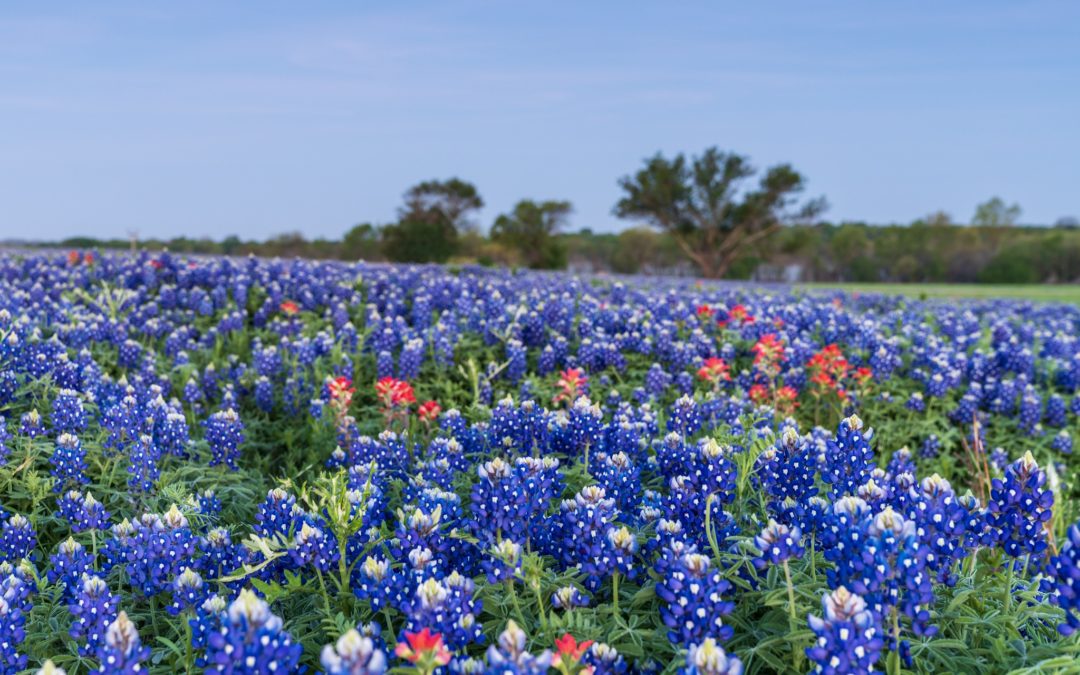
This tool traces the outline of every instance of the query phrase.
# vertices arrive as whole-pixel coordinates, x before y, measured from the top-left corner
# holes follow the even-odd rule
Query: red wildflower
[[[872,372],[871,368],[867,367],[861,367],[856,370],[855,374],[855,378],[861,382],[859,383],[865,384],[872,376]]]
[[[708,305],[703,304],[698,306],[696,310],[697,317],[712,317],[715,311]]]
[[[376,393],[383,404],[384,408],[395,408],[408,405],[415,402],[415,395],[412,387],[408,382],[391,377],[385,377],[377,381],[375,387]]]
[[[287,300],[280,303],[280,310],[284,313],[290,316],[296,315],[300,310],[299,305],[291,300]]]
[[[729,366],[722,358],[712,357],[705,360],[704,364],[697,372],[698,377],[715,385],[722,380],[730,380]]]
[[[73,250],[68,253],[67,258],[68,264],[71,266],[77,265],[81,259],[81,254],[77,251]]]
[[[344,376],[340,376],[330,381],[327,385],[331,398],[335,400],[342,400],[351,402],[352,397],[355,391],[350,378]]]
[[[441,406],[436,400],[429,400],[422,404],[418,407],[417,414],[420,420],[426,423],[434,422],[438,417],[441,412]]]
[[[730,310],[729,315],[730,319],[743,323],[754,323],[755,318],[743,304],[737,304]]]
[[[584,393],[584,388],[588,380],[582,369],[570,368],[559,373],[559,379],[556,385],[562,389],[553,399],[553,402],[557,404],[563,401],[572,402]]]
[[[761,404],[767,401],[769,397],[769,392],[765,385],[761,384],[753,384],[748,393],[751,400],[757,404]]]
[[[578,662],[594,641],[588,640],[578,643],[570,633],[565,633],[562,638],[557,638],[555,644],[558,653],[555,657],[552,662],[557,668],[566,665],[572,665]],[[567,660],[571,664],[566,664]]]
[[[451,653],[444,644],[441,633],[432,633],[428,627],[416,633],[405,632],[406,642],[398,642],[395,648],[396,655],[415,664],[428,659],[435,665],[444,666],[451,660]]]
[[[83,261],[85,265],[90,265],[94,263],[95,258],[93,253],[88,252],[83,255]]]
[[[163,267],[163,263],[158,259],[152,259],[149,264],[156,269],[160,269]]]
[[[771,376],[779,375],[780,363],[786,360],[784,343],[774,334],[770,333],[760,338],[751,349],[755,356],[754,364],[767,374]]]
[[[777,390],[774,404],[777,411],[783,414],[791,414],[800,405],[797,401],[798,393],[793,387],[786,385]]]

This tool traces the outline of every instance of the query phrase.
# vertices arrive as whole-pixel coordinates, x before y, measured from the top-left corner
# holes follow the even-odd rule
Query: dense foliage
[[[797,296],[741,285],[639,279],[620,283],[555,274],[278,260],[72,254],[0,256],[0,672],[87,672],[380,673],[392,667],[427,673],[719,673],[830,672],[1079,672],[1080,532],[1073,450],[1080,408],[1080,308],[1012,302],[928,303],[889,297]]]

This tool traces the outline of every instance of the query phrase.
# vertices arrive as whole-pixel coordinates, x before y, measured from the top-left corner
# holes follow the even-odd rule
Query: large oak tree
[[[766,169],[755,187],[746,188],[747,182],[757,173],[746,157],[733,153],[723,152],[714,147],[706,150],[698,157],[688,159],[681,153],[669,159],[659,153],[645,161],[645,166],[632,176],[626,176],[618,181],[625,194],[613,210],[618,217],[639,219],[670,233],[682,251],[697,267],[704,277],[721,278],[739,256],[760,243],[784,225],[810,221],[826,207],[823,199],[810,200],[800,205],[796,196],[804,190],[804,178],[787,163]]]

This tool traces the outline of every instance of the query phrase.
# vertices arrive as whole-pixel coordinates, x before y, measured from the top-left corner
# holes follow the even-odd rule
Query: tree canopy
[[[494,240],[515,250],[528,267],[536,269],[553,269],[565,266],[565,249],[555,237],[565,226],[568,217],[572,210],[571,202],[550,200],[541,202],[526,199],[518,202],[510,214],[502,214],[495,221],[492,228],[491,235]]]
[[[696,265],[703,276],[712,278],[721,277],[742,254],[786,224],[809,221],[824,210],[825,202],[821,198],[798,205],[796,197],[804,188],[804,178],[787,163],[768,168],[754,187],[745,190],[746,183],[757,173],[745,156],[721,151],[714,147],[705,150],[700,156],[688,159],[681,153],[669,159],[659,153],[645,161],[645,166],[636,173],[618,180],[624,194],[613,210],[620,217],[640,220],[670,233],[686,256]]]

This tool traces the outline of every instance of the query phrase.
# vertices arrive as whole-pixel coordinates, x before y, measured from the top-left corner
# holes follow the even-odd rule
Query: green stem
[[[514,586],[513,578],[506,580],[509,594],[511,598],[514,609],[517,614],[521,626],[525,628],[529,625],[521,609]]]
[[[613,613],[616,618],[620,617],[619,598],[619,571],[614,571],[612,578],[613,608]]]
[[[788,596],[789,608],[789,631],[793,632],[797,629],[798,623],[798,618],[795,600],[794,588],[788,561],[785,558],[783,565]],[[801,672],[802,653],[793,644],[792,649],[792,655],[793,665],[795,672]]]
[[[329,597],[321,571],[316,568],[316,571],[319,582],[320,590],[324,603],[324,609],[326,617],[329,620],[333,618],[333,614],[330,605]]]

